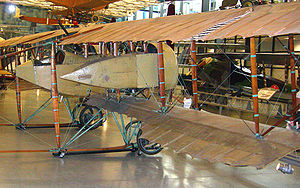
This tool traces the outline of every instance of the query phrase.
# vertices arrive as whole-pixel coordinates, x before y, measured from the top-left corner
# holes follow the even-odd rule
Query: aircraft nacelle
[[[82,96],[86,96],[86,91],[90,88],[94,91],[99,92],[103,92],[103,88],[125,89],[126,88],[147,88],[156,87],[159,85],[158,76],[157,53],[132,53],[114,57],[101,57],[98,55],[88,57],[87,59],[79,55],[67,52],[64,51],[65,55],[61,62],[57,59],[56,69],[58,80],[58,90],[60,94]],[[16,70],[18,77],[49,90],[51,89],[51,70],[49,58],[39,62],[37,61],[31,60],[17,67]],[[165,76],[165,81],[166,89],[171,89],[175,87],[177,83],[178,74],[177,61],[176,57],[172,49],[168,45],[164,44],[163,46],[164,52]]]

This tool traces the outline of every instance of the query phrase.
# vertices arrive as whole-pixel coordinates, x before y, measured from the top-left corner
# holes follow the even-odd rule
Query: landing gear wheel
[[[89,122],[90,123],[86,126],[85,127],[85,129],[92,127],[90,130],[92,130],[98,128],[98,127],[103,125],[103,120],[101,120],[103,117],[103,113],[101,112],[103,111],[99,112],[100,109],[99,108],[94,106],[90,106],[86,105],[81,111],[79,117],[79,123],[78,127],[81,128],[85,125]],[[94,118],[91,122],[90,120],[94,117]]]
[[[91,18],[92,23],[96,23],[99,22],[100,19],[98,15],[93,15]]]
[[[137,141],[138,149],[142,152],[148,155],[154,155],[158,153],[163,149],[160,144],[156,143],[152,143],[148,140],[144,138],[140,138],[140,137],[142,134],[142,130],[140,129],[137,134]]]
[[[72,115],[74,119],[78,119],[80,112],[85,106],[86,108],[86,104],[77,104],[73,109],[72,111]]]
[[[130,131],[132,134],[136,134],[134,135],[132,136],[136,136],[138,132],[138,130],[141,128],[136,128],[136,126],[138,126],[141,122],[136,120],[135,121],[129,122],[125,127],[125,128],[127,135]],[[131,130],[128,129],[132,128],[131,129]],[[132,132],[135,131],[135,133]]]
[[[127,138],[131,139],[129,138],[133,137],[131,138],[136,138],[137,134],[140,129],[141,128],[137,127],[141,122],[136,120],[135,121],[129,122],[125,127],[126,134]],[[138,148],[137,145],[132,143],[132,148],[134,148],[130,151],[135,152],[140,150]]]
[[[242,3],[242,7],[252,7],[253,6],[253,2],[251,1],[245,1]]]

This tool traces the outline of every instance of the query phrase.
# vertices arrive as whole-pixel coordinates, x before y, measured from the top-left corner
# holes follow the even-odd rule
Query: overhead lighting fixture
[[[8,4],[8,9],[9,13],[14,13],[16,9],[16,6],[12,4],[10,4],[9,6]]]

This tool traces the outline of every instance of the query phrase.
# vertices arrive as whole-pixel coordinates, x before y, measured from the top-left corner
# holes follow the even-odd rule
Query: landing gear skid
[[[81,104],[77,104],[72,110],[69,104],[69,100],[63,98],[62,100],[64,101],[66,108],[69,113],[71,119],[71,123],[64,123],[60,124],[60,127],[70,127],[70,126],[79,128],[80,130],[83,126],[85,130],[86,129],[92,130],[97,128],[100,126],[102,126],[106,119],[100,119],[105,115],[102,111],[98,113],[94,118],[94,116],[99,110],[99,108],[97,107],[87,105],[83,103]],[[25,130],[28,128],[54,128],[54,124],[33,124],[27,123],[40,112],[50,105],[51,103],[50,98],[44,102],[36,111],[25,120],[21,123],[15,124],[13,125],[19,130]],[[92,117],[93,121],[89,121]],[[88,128],[91,127],[90,129]]]
[[[104,116],[102,115],[99,121],[102,121],[108,114],[112,114],[120,130],[125,145],[121,146],[112,147],[106,148],[84,149],[66,149],[69,145],[79,138],[79,136],[75,138],[70,139],[72,140],[66,143],[69,143],[58,150],[55,150],[52,154],[57,157],[62,158],[67,155],[90,154],[101,153],[118,152],[122,152],[127,151],[136,152],[138,156],[143,154],[150,155],[154,155],[158,153],[163,149],[160,144],[156,143],[152,143],[148,140],[146,138],[142,138],[142,132],[141,127],[142,123],[139,121],[131,121],[125,126],[122,115],[120,115],[121,123],[116,117],[115,112],[110,112]],[[97,115],[102,109],[97,108],[98,111],[96,113],[91,119],[95,119]],[[88,127],[86,131],[93,128],[92,127]],[[84,130],[83,126],[80,131]],[[79,134],[78,132],[75,136]],[[89,123],[91,122],[86,122]]]

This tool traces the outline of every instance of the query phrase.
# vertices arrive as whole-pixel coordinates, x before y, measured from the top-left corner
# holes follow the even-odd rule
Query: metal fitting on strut
[[[13,125],[17,128],[15,129],[24,130],[26,129],[26,125],[22,123],[18,123],[20,124],[15,124]]]

